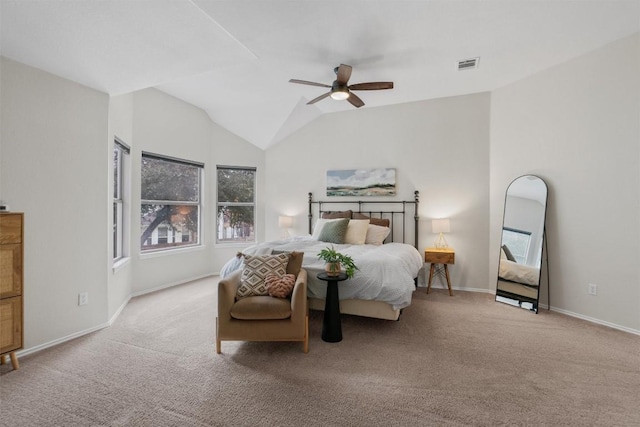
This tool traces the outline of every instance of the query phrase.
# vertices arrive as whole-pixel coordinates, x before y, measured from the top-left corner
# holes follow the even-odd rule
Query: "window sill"
[[[113,263],[112,270],[114,274],[117,273],[129,263],[131,258],[129,257],[124,257],[119,259]]]
[[[201,251],[205,249],[204,245],[200,244],[201,245],[197,245],[186,247],[171,249],[161,250],[150,252],[140,253],[140,260],[162,257],[163,256],[174,255],[191,252]]]
[[[255,240],[254,242],[217,242],[215,243],[215,247],[226,248],[241,248],[239,247],[245,248],[256,244]]]

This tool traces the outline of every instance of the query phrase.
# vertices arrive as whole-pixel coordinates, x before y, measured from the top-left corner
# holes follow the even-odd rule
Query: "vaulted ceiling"
[[[333,69],[342,63],[354,66],[349,83],[376,81],[394,81],[395,89],[357,92],[367,108],[492,90],[587,52],[615,40],[640,31],[640,0],[566,1],[562,0],[408,1],[386,0],[351,1],[291,0],[0,0],[1,29],[0,50],[1,55],[113,95],[154,87],[203,109],[213,121],[261,148],[267,148],[324,113],[355,109],[350,103],[327,98],[311,106],[305,103],[326,92],[326,88],[288,83],[291,78],[331,84],[335,77]],[[479,57],[478,68],[462,71],[456,69],[459,60]]]

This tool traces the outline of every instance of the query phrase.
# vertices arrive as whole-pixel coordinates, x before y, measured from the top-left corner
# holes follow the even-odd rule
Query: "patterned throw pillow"
[[[286,268],[289,258],[289,254],[284,254],[255,256],[247,255],[244,256],[244,265],[241,276],[241,284],[236,293],[236,299],[239,299],[251,296],[265,296],[269,294],[265,284],[265,279],[268,274],[274,274],[278,276],[283,276],[286,272]]]
[[[288,251],[278,250],[274,250],[270,253],[273,255],[283,253],[288,254],[290,258],[289,259],[286,269],[286,274],[293,274],[296,278],[300,271],[303,262],[304,252]]]
[[[345,237],[349,223],[349,219],[338,219],[331,222],[325,224],[317,240],[329,243],[340,244],[344,244],[345,240]]]
[[[284,276],[280,277],[274,274],[268,274],[265,280],[266,287],[269,295],[273,297],[280,298],[287,298],[292,292],[295,285],[296,279],[293,274],[285,274]]]

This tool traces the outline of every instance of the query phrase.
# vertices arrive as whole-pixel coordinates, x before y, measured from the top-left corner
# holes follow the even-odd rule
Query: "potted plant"
[[[333,246],[322,249],[318,254],[318,258],[325,261],[325,270],[329,276],[338,276],[341,271],[341,267],[343,267],[348,278],[352,277],[358,269],[353,260],[350,256],[339,253]]]

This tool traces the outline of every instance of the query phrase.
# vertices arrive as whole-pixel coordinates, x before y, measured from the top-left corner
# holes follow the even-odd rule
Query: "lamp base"
[[[437,240],[434,242],[435,247],[441,249],[448,248],[448,244],[442,233],[440,233]]]

